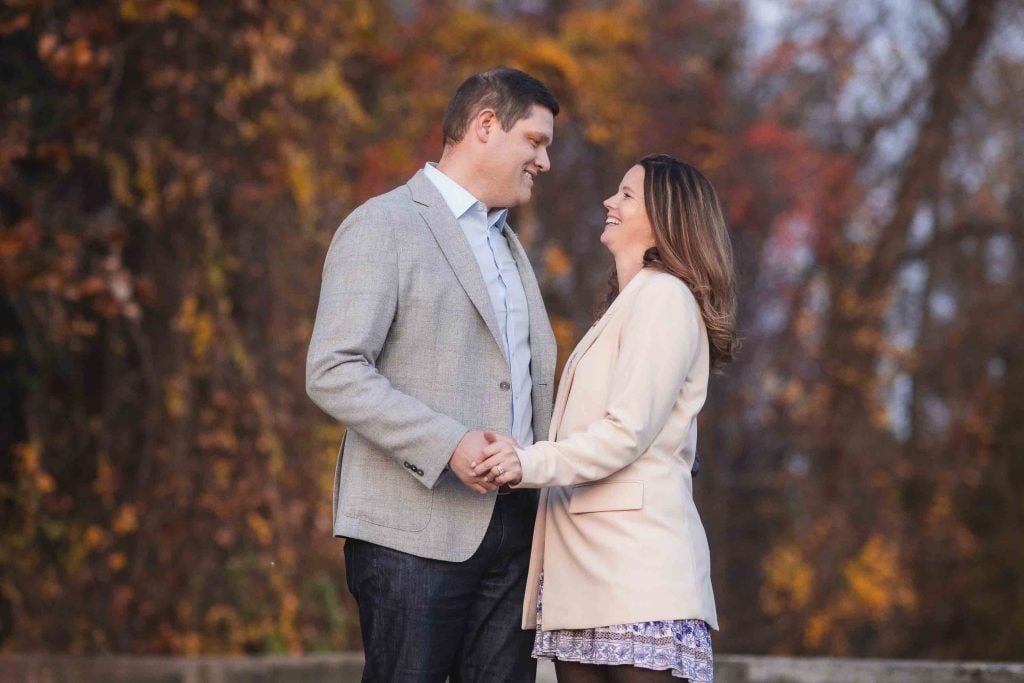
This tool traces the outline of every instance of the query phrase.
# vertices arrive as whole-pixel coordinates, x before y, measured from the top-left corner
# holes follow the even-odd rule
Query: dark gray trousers
[[[479,549],[466,562],[449,562],[422,558],[360,540],[348,539],[344,547],[348,587],[358,604],[366,662],[362,680],[377,682],[443,682],[447,677],[454,683],[534,683],[537,663],[530,657],[534,632],[521,630],[522,607],[537,500],[536,492],[523,490],[498,496],[492,518]]]

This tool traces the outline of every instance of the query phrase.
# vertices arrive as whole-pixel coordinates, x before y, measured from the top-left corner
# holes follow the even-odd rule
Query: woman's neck
[[[625,254],[616,256],[615,261],[616,274],[618,286],[620,293],[628,284],[643,268],[643,260],[642,253],[638,258],[637,254]]]

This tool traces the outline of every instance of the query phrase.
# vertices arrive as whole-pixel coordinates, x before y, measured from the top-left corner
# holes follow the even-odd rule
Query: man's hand
[[[522,480],[522,469],[520,460],[515,450],[520,444],[511,436],[497,435],[490,431],[484,431],[484,436],[487,444],[478,458],[471,465],[473,474],[482,475],[485,483],[495,483],[501,485],[516,485]]]
[[[479,459],[482,451],[488,444],[482,431],[470,431],[460,441],[449,461],[449,467],[466,486],[479,493],[483,494],[497,489],[498,485],[475,475],[472,470],[472,464]]]

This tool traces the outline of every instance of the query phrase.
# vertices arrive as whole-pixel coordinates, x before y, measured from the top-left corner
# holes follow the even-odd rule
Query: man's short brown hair
[[[554,116],[559,113],[559,103],[543,83],[526,73],[512,68],[500,67],[473,75],[461,84],[448,103],[443,120],[443,145],[458,143],[464,138],[471,118],[484,109],[493,109],[503,130],[509,131],[517,121],[528,117],[533,105],[540,105],[550,110]]]

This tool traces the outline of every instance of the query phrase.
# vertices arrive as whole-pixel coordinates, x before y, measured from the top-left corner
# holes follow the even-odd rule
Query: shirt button
[[[506,391],[510,390],[511,386],[511,384],[507,381],[502,381],[499,386],[501,390]]]

